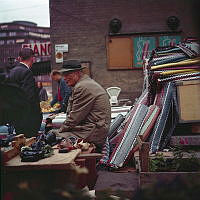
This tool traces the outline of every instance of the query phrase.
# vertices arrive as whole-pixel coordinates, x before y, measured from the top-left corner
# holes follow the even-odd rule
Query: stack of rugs
[[[135,152],[139,149],[139,145],[137,142],[137,136],[142,135],[145,141],[150,141],[150,151],[154,153],[167,147],[174,130],[177,125],[179,120],[178,118],[179,114],[176,90],[176,81],[200,79],[200,67],[199,46],[197,42],[191,41],[186,41],[175,46],[165,47],[159,47],[153,50],[147,66],[144,70],[145,74],[144,81],[144,87],[141,95],[122,121],[122,116],[119,116],[112,122],[111,127],[102,152],[103,156],[99,163],[99,168],[104,169],[113,170],[125,166]],[[111,128],[115,126],[115,130]]]

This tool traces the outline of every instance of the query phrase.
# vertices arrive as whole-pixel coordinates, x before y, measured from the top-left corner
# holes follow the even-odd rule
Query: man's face
[[[36,60],[35,56],[31,56],[29,59],[29,66],[32,67],[32,64],[36,62]]]
[[[53,79],[51,80],[58,81],[62,78],[61,75],[57,74],[55,76],[54,74],[51,78]]]
[[[68,85],[69,86],[74,87],[72,86],[76,86],[75,85],[78,81],[80,77],[80,73],[78,72],[70,72],[72,73],[68,73],[63,75],[64,79]]]

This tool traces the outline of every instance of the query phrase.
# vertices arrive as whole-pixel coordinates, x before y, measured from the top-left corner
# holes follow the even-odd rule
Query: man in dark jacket
[[[71,87],[69,87],[62,77],[62,75],[59,71],[55,70],[53,72],[52,70],[51,76],[52,80],[56,81],[58,84],[57,93],[55,97],[53,99],[50,104],[51,106],[51,107],[58,102],[60,104],[61,108],[60,107],[60,112],[66,112],[66,110],[69,98],[70,97],[72,92]]]
[[[11,114],[11,118],[12,123],[15,128],[17,134],[20,133],[26,134],[24,135],[28,137],[34,136],[37,134],[41,124],[42,118],[39,101],[39,96],[38,91],[32,71],[30,69],[32,66],[34,59],[34,54],[32,49],[28,48],[23,48],[19,53],[19,58],[20,62],[16,66],[10,70],[9,76],[9,80],[8,85],[14,86],[15,90],[18,91],[20,95],[16,96],[13,92],[13,102],[17,105],[13,105],[10,110]]]
[[[47,91],[43,86],[42,82],[37,82],[38,90],[39,90],[38,93],[39,91],[39,96],[40,102],[43,101],[47,101],[48,100],[48,96]]]

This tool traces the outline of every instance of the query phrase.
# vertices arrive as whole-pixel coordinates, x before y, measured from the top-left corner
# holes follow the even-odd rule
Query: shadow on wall
[[[191,0],[191,5],[193,6],[191,7],[192,13],[191,11],[192,15],[195,28],[198,32],[198,37],[200,37],[200,1],[198,0]]]

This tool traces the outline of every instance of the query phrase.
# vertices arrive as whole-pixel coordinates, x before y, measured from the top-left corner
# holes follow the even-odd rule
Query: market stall
[[[150,59],[146,60],[144,67],[144,88],[141,95],[127,114],[124,121],[119,126],[115,133],[110,137],[108,135],[103,151],[104,155],[100,162],[99,166],[104,169],[118,169],[124,166],[132,159],[134,154],[140,148],[136,137],[139,135],[143,137],[144,141],[148,141],[150,146],[150,153],[155,153],[171,147],[170,146],[171,137],[184,130],[183,121],[189,127],[199,126],[200,119],[199,104],[200,100],[199,95],[200,68],[199,49],[198,43],[193,41],[187,41],[171,47],[158,47],[152,51]],[[188,135],[192,134],[192,129],[189,129]]]

